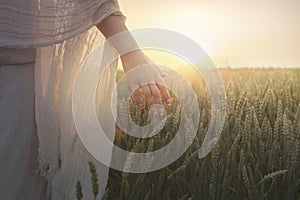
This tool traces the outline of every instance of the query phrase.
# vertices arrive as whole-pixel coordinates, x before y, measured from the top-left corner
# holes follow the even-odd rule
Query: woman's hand
[[[139,48],[120,16],[111,15],[96,26],[102,33],[113,47],[117,50],[120,55],[124,70],[129,81],[132,91],[133,91],[134,99],[138,106],[141,108],[142,104],[141,99],[141,93],[143,94],[148,105],[153,113],[160,113],[162,116],[164,112],[163,101],[170,105],[170,97],[165,83],[162,77],[163,75],[158,68]]]
[[[128,79],[133,93],[134,100],[140,109],[142,107],[142,103],[141,94],[145,97],[147,104],[154,114],[158,113],[163,116],[164,112],[163,103],[164,102],[169,105],[171,104],[170,96],[167,89],[165,82],[163,77],[167,75],[160,71],[158,67],[154,63],[151,59],[150,59],[140,50],[137,50],[130,52],[121,56],[121,60],[123,65],[124,72],[125,72]]]

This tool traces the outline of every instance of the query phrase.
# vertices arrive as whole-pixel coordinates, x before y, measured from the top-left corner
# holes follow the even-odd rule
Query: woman
[[[10,200],[37,200],[49,198],[56,200],[65,199],[75,199],[75,185],[78,180],[82,181],[83,192],[86,199],[92,199],[87,161],[93,161],[98,169],[100,183],[99,196],[103,195],[108,175],[108,168],[92,158],[83,146],[78,138],[72,117],[71,106],[71,93],[75,78],[80,64],[95,47],[102,42],[103,38],[99,31],[107,38],[121,32],[127,31],[122,14],[115,0],[6,0],[0,0],[0,191],[1,199]],[[111,44],[120,54],[129,48],[136,50],[121,56],[123,67],[126,72],[140,65],[149,64],[148,72],[129,80],[132,86],[140,85],[149,107],[155,104],[162,104],[160,94],[166,102],[170,103],[169,96],[165,88],[156,84],[141,85],[146,74],[148,80],[163,82],[160,72],[151,61],[138,48],[132,36],[128,33],[124,41],[112,41]],[[110,68],[102,86],[109,90],[113,87],[114,69]],[[135,91],[134,96],[138,104],[140,100],[140,93]],[[37,173],[38,168],[43,178]]]

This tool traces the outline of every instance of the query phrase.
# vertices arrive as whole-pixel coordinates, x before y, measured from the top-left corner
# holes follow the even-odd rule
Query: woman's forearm
[[[131,51],[137,50],[139,49],[137,44],[132,36],[128,30],[123,20],[120,16],[112,15],[108,17],[99,24],[98,23],[97,27],[109,42],[118,52],[121,55]],[[116,37],[117,33],[119,35]]]
[[[134,93],[135,102],[139,105],[140,109],[142,104],[140,89],[142,90],[146,100],[149,107],[152,107],[154,113],[158,113],[158,112],[162,115],[164,112],[161,96],[167,104],[171,103],[169,94],[167,90],[166,84],[162,78],[162,74],[159,69],[139,48],[136,42],[124,23],[124,22],[120,16],[111,15],[99,24],[98,23],[97,27],[108,40],[111,45],[116,49],[121,56],[122,65],[125,72],[128,77],[130,85]],[[153,105],[159,105],[157,108]]]

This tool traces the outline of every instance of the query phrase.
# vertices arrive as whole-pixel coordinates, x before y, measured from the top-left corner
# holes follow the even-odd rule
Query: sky
[[[198,43],[207,53],[218,67],[296,67],[300,68],[300,0],[287,0],[283,1],[275,0],[254,0],[250,1],[234,0],[131,0],[119,0],[121,9],[127,18],[126,23],[130,30],[141,28],[160,28],[169,29],[183,34]]]

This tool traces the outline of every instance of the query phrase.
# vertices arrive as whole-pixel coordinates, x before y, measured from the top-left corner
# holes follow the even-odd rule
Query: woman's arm
[[[153,112],[163,114],[162,102],[162,98],[169,106],[171,102],[169,94],[164,81],[162,75],[160,71],[157,67],[139,48],[137,44],[124,23],[120,16],[111,15],[99,24],[98,23],[97,27],[108,40],[113,47],[117,50],[120,55],[124,70],[129,80],[132,89],[140,88],[134,91],[134,98],[136,103],[141,107],[141,102],[140,89],[142,89],[143,94],[149,107],[152,107]],[[157,108],[151,106],[156,104],[161,105]],[[112,37],[119,33],[123,33],[118,37]]]

